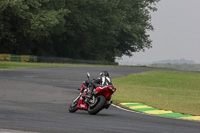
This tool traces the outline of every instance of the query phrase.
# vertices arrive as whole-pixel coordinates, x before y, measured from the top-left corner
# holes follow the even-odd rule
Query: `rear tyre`
[[[105,104],[106,100],[105,96],[101,95],[100,94],[97,98],[97,102],[94,106],[90,107],[92,106],[88,106],[88,113],[92,115],[96,115],[102,108],[103,110],[103,108]]]
[[[73,113],[77,111],[78,110],[77,106],[79,101],[79,98],[75,98],[78,99],[74,101],[70,104],[69,111],[71,113]]]

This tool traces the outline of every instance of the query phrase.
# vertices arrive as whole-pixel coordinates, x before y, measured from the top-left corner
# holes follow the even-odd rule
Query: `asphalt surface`
[[[89,67],[54,67],[50,68],[38,68],[28,69],[6,70],[0,71],[0,132],[10,129],[11,131],[16,130],[16,132],[24,131],[25,132],[29,131],[34,132],[61,133],[66,133],[70,132],[77,133],[103,133],[156,133],[200,133],[200,123],[192,121],[166,118],[129,112],[122,110],[112,106],[108,109],[103,110],[94,116],[89,114],[85,111],[78,111],[75,113],[69,113],[68,110],[69,105],[73,99],[77,96],[79,92],[77,89],[86,78],[86,73],[90,72],[91,76],[95,78],[98,77],[100,71],[105,70],[109,71],[111,78],[119,77],[134,73],[137,73],[154,70],[153,69],[128,67]]]

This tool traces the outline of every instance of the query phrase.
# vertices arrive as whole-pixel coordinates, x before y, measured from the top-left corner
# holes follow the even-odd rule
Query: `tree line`
[[[114,61],[115,57],[120,57],[124,55],[132,56],[132,52],[137,52],[146,48],[151,48],[151,40],[147,32],[149,30],[154,30],[151,21],[150,11],[156,11],[155,4],[160,0],[0,0],[0,53],[4,53],[24,55],[50,56],[55,57],[65,57],[77,59],[99,60],[110,61]]]
[[[175,69],[179,70],[192,71],[200,71],[200,64],[194,64],[180,63],[153,63],[155,64],[151,64],[147,66],[151,67],[166,68]]]

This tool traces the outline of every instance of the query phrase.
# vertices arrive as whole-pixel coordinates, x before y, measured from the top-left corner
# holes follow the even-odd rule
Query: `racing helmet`
[[[100,76],[103,77],[104,76],[109,77],[109,73],[106,71],[102,71],[101,73],[100,71]]]

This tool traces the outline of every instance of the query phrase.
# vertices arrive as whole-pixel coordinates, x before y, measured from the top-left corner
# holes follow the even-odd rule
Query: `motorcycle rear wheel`
[[[96,98],[98,99],[97,103],[93,106],[88,106],[88,113],[92,115],[96,115],[102,108],[103,110],[104,104],[105,106],[106,99],[104,95],[100,95]]]
[[[69,110],[70,113],[73,113],[77,111],[78,110],[77,106],[79,101],[79,97],[78,100],[76,97],[77,100],[72,102],[70,105]]]

